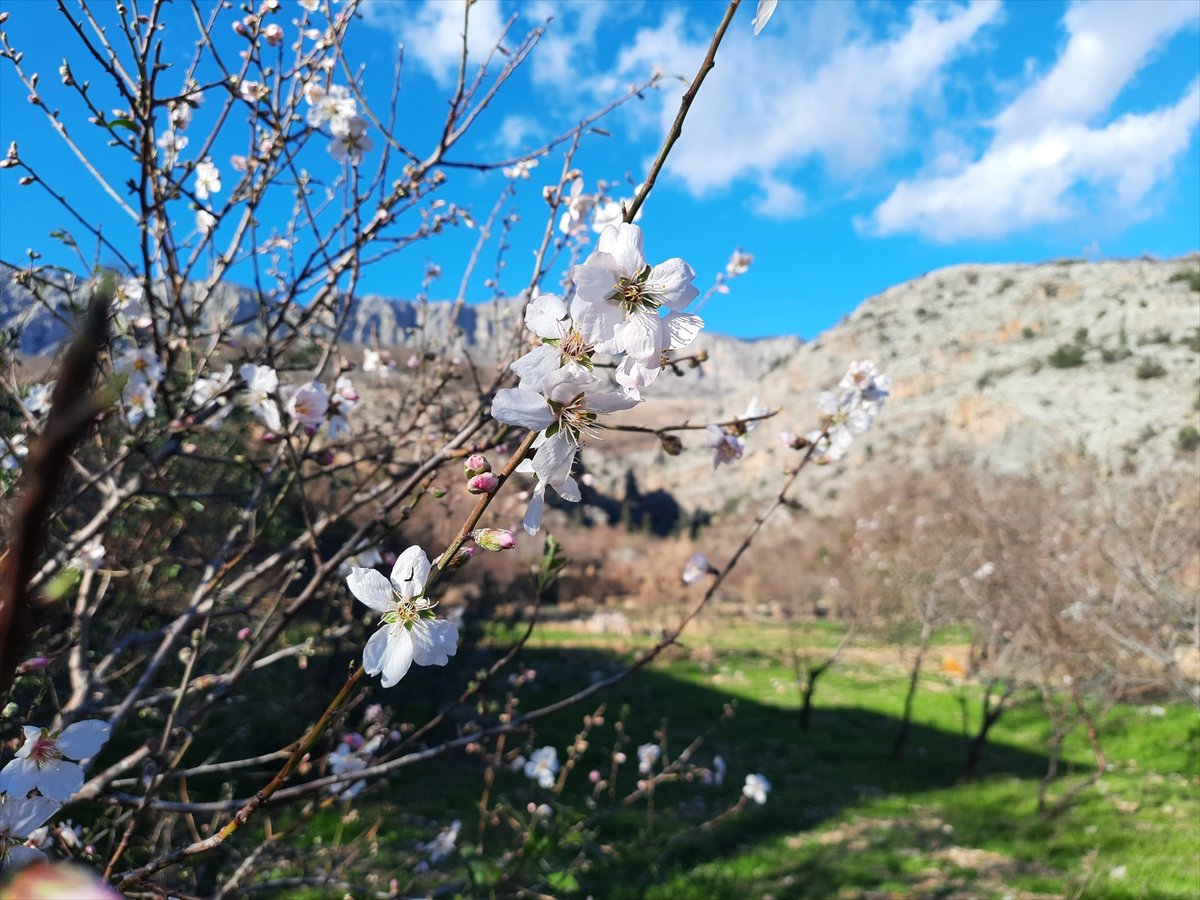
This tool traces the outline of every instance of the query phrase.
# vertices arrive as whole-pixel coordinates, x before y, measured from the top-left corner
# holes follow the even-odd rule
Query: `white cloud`
[[[453,85],[457,77],[462,53],[465,0],[425,0],[419,5],[382,0],[363,0],[359,8],[367,24],[392,32],[404,46],[406,63],[414,63],[422,67],[443,86]],[[468,56],[471,65],[481,63],[503,34],[505,21],[498,0],[478,0],[470,6]],[[468,71],[469,79],[474,71]]]
[[[530,27],[545,27],[545,32],[530,59],[532,80],[539,86],[558,87],[567,92],[577,88],[569,74],[579,71],[580,57],[594,55],[597,33],[603,21],[626,16],[637,7],[600,0],[585,2],[578,0],[537,0],[521,9],[522,21]]]
[[[525,150],[531,149],[531,144],[539,139],[544,132],[542,127],[537,120],[529,116],[515,113],[506,115],[497,131],[495,142],[497,147],[506,154],[510,154]]]
[[[789,182],[770,176],[765,176],[759,185],[762,194],[753,201],[752,207],[755,212],[764,217],[783,220],[802,218],[805,212],[806,200],[804,193],[792,186]]]
[[[915,233],[940,241],[999,237],[1030,228],[1102,211],[1110,221],[1135,219],[1145,214],[1140,207],[1149,191],[1169,177],[1178,157],[1187,151],[1200,118],[1200,82],[1192,84],[1180,101],[1150,112],[1126,114],[1107,123],[1089,124],[1108,110],[1129,82],[1171,35],[1197,21],[1197,8],[1192,3],[1134,3],[1073,5],[1063,19],[1070,37],[1054,66],[1013,100],[994,120],[991,146],[977,159],[964,159],[959,167],[930,172],[900,183],[859,229],[876,234]]]
[[[721,188],[742,177],[754,178],[768,199],[759,204],[771,208],[786,170],[817,156],[836,174],[844,176],[866,171],[908,145],[910,117],[921,104],[939,102],[943,70],[970,47],[978,32],[999,17],[1000,7],[989,0],[978,0],[967,5],[913,4],[904,20],[889,34],[878,37],[841,9],[830,12],[828,4],[816,4],[804,19],[805,8],[795,5],[781,11],[759,38],[735,22],[698,97],[668,167],[695,195]],[[656,64],[690,78],[707,47],[708,34],[691,37],[681,13],[667,13],[658,27],[641,29],[619,57],[617,74],[630,81]],[[677,110],[673,96],[658,113],[664,131]],[[829,48],[815,57],[813,47]]]

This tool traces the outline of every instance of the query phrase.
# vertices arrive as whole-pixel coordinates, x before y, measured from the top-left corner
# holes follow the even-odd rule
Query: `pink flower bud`
[[[498,489],[500,482],[498,477],[494,474],[490,472],[484,472],[468,479],[467,488],[470,493],[477,494],[489,494],[493,493]]]
[[[242,627],[237,633],[237,640],[244,641],[248,639],[251,633],[249,627]]]
[[[601,777],[600,771],[596,770],[591,770],[588,775],[589,781],[594,784],[598,783]]]
[[[316,454],[315,457],[316,461],[321,465],[326,466],[332,465],[334,461],[334,452],[329,449],[323,449]]]
[[[320,430],[318,425],[312,424],[306,424],[303,428],[305,435],[309,437],[315,436]]]
[[[342,742],[352,750],[357,750],[364,744],[365,740],[361,734],[354,732],[345,734],[342,738]]]
[[[465,468],[465,474],[469,478],[492,471],[490,464],[486,457],[480,454],[473,454],[466,459]]]
[[[250,37],[250,30],[244,22],[239,20],[240,21],[235,22],[232,27],[235,33],[243,37]]]
[[[478,529],[471,534],[472,538],[481,549],[494,552],[514,549],[516,545],[516,539],[512,532],[501,529]]]
[[[263,29],[262,36],[270,46],[277,47],[283,43],[284,37],[284,31],[278,24],[272,24]]]
[[[267,444],[275,444],[281,439],[279,434],[268,431],[262,435],[262,441]]]
[[[30,672],[43,671],[49,664],[49,658],[39,656],[27,660],[18,665],[16,672],[19,674],[25,674]]]

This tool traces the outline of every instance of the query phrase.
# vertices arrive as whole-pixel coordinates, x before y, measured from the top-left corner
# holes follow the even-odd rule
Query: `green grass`
[[[929,675],[919,696],[906,756],[895,766],[887,758],[902,707],[905,673],[895,660],[870,663],[860,656],[830,669],[818,686],[811,728],[800,728],[787,629],[743,621],[692,634],[679,649],[606,695],[606,723],[592,730],[589,749],[558,799],[514,772],[500,771],[493,794],[521,816],[529,802],[554,804],[556,817],[525,855],[536,862],[522,877],[549,895],[631,898],[855,897],[878,891],[900,896],[995,896],[1023,892],[1042,895],[1165,898],[1200,896],[1198,719],[1192,707],[1167,706],[1164,717],[1150,717],[1134,706],[1119,706],[1103,721],[1102,736],[1111,771],[1063,814],[1048,822],[1036,812],[1036,790],[1046,766],[1047,727],[1039,704],[1025,696],[994,727],[979,781],[956,784],[965,751],[962,700],[976,716],[979,687]],[[480,757],[459,755],[417,766],[361,796],[349,823],[338,808],[323,809],[306,828],[281,875],[304,870],[307,850],[345,846],[347,857],[373,851],[348,871],[362,879],[365,865],[399,880],[403,894],[434,890],[436,876],[408,877],[423,855],[414,848],[456,817],[464,821],[459,855],[437,866],[458,886],[444,896],[495,896],[501,872],[472,852],[483,767]],[[664,726],[672,754],[711,727],[731,699],[738,710],[696,754],[704,765],[719,751],[730,766],[723,788],[681,782],[659,786],[650,822],[644,804],[586,812],[589,768],[606,770],[619,710],[632,750]],[[649,639],[583,634],[550,626],[521,659],[539,673],[520,701],[523,710],[562,696],[568,689],[616,670],[624,653]],[[392,704],[399,721],[418,721],[488,658],[482,650],[443,670],[413,670],[401,691],[376,691],[371,699]],[[509,748],[555,744],[561,756],[600,697],[540,722],[535,736],[511,738]],[[708,831],[697,828],[736,801],[744,777],[752,771],[766,774],[774,789],[765,807],[753,806]],[[1061,779],[1050,796],[1091,771],[1092,754],[1078,735],[1066,744]],[[802,651],[815,660],[840,639],[840,626],[823,622],[804,627]],[[341,897],[345,890],[315,888],[276,896]],[[634,789],[635,766],[624,766],[617,798]],[[493,639],[501,643],[507,629],[493,628]],[[475,885],[467,880],[468,865],[478,873]]]

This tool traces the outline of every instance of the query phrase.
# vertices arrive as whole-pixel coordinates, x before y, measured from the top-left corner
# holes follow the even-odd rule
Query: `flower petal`
[[[398,558],[391,573],[391,582],[396,592],[406,599],[411,599],[421,594],[431,572],[431,564],[424,550],[415,545],[405,550]]]
[[[60,803],[52,799],[40,796],[28,798],[18,797],[10,793],[0,801],[0,831],[17,838],[24,838],[39,827],[61,807]]]
[[[402,679],[412,665],[414,650],[413,640],[409,631],[401,626],[394,626],[389,630],[387,647],[382,672],[382,686],[386,688],[394,686]]]
[[[413,661],[420,665],[445,665],[457,651],[458,629],[455,623],[442,619],[420,621],[414,625],[410,633],[413,647]]]
[[[544,511],[544,483],[539,482],[532,496],[523,519],[522,525],[527,534],[534,535],[539,531]]]
[[[539,337],[555,339],[562,337],[563,330],[562,320],[568,318],[569,313],[566,303],[556,294],[541,294],[526,307],[525,320],[526,326]]]
[[[17,758],[10,761],[0,772],[0,792],[6,793],[9,798],[22,798],[37,786],[38,767],[36,762],[22,758]]]
[[[36,786],[44,796],[58,801],[65,802],[84,785],[83,769],[75,763],[65,760],[50,760],[42,765],[36,777]]]
[[[653,267],[646,280],[646,289],[661,299],[666,306],[675,311],[681,311],[698,296],[699,292],[692,282],[695,276],[694,270],[681,258],[672,258]]]
[[[556,421],[556,416],[542,396],[534,391],[522,388],[508,388],[498,391],[494,399],[491,414],[499,421],[536,431],[544,430]]]
[[[545,442],[533,457],[533,467],[540,481],[558,489],[569,475],[576,455],[577,448],[561,432]]]
[[[365,645],[362,658],[364,670],[370,675],[376,675],[382,672],[387,653],[389,625],[384,625],[375,632]]]
[[[627,223],[621,223],[614,226],[608,226],[602,232],[597,243],[597,251],[609,254],[615,261],[622,274],[628,277],[635,275],[646,266],[644,251],[644,236],[640,226]]]
[[[375,569],[357,567],[352,567],[351,573],[346,579],[348,587],[355,598],[370,608],[381,612],[390,610],[394,604],[392,585],[384,575]]]
[[[85,720],[74,723],[63,730],[56,743],[63,755],[71,759],[84,760],[96,755],[107,741],[111,730],[109,723],[99,720]]]

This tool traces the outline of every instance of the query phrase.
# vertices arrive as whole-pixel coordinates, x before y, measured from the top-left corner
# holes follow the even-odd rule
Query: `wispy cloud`
[[[425,0],[421,4],[395,2],[391,0],[363,0],[359,8],[367,24],[391,32],[404,46],[406,60],[423,68],[441,85],[450,85],[455,81],[462,56],[465,0]],[[505,20],[498,0],[479,0],[471,5],[469,23],[468,58],[473,65],[481,62],[501,37]]]
[[[1127,113],[1099,123],[1137,73],[1174,33],[1198,23],[1200,13],[1194,3],[1160,2],[1078,4],[1070,8],[1062,21],[1070,38],[1053,66],[1021,93],[993,120],[991,143],[978,158],[965,157],[957,164],[901,182],[860,227],[869,234],[915,233],[939,241],[997,237],[1103,210],[1107,217],[1132,220],[1146,214],[1141,205],[1150,190],[1170,177],[1177,159],[1189,148],[1200,119],[1200,83],[1194,81],[1178,101],[1146,113]]]
[[[826,4],[816,4],[810,13],[800,6],[788,7],[757,40],[746,27],[730,31],[672,157],[670,170],[696,196],[721,189],[744,177],[752,180],[761,192],[755,207],[770,216],[786,205],[781,185],[793,182],[794,169],[817,158],[836,176],[846,177],[871,169],[910,144],[912,115],[918,107],[939,102],[945,68],[970,49],[981,29],[1000,18],[999,4],[981,0],[964,5],[915,4],[897,25],[881,36],[844,10],[829,11]],[[617,74],[627,81],[659,64],[665,71],[692,74],[706,47],[707,35],[691,34],[681,12],[666,13],[658,26],[640,29],[618,59]],[[675,103],[664,102],[658,115],[664,131],[675,115]],[[825,47],[819,56],[796,48]]]

